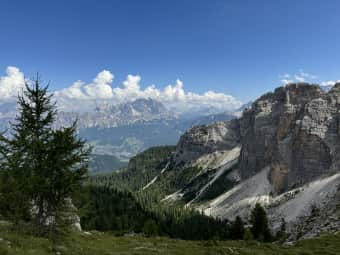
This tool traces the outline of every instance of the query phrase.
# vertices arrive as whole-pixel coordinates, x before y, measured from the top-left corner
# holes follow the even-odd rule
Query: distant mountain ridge
[[[173,119],[177,117],[176,114],[166,109],[162,103],[152,99],[136,99],[134,101],[116,105],[105,104],[97,106],[92,111],[79,113],[77,112],[64,112],[66,111],[59,112],[58,119],[59,125],[64,126],[70,125],[71,122],[76,119],[78,120],[78,129],[95,127],[102,128],[108,128],[128,125],[137,122],[144,122],[156,120],[160,120]]]
[[[235,114],[227,112],[212,114],[210,112],[203,115],[195,115],[198,113],[183,116],[167,109],[161,102],[151,99],[138,99],[133,101],[117,105],[104,104],[96,107],[93,111],[81,113],[61,112],[58,117],[58,125],[63,126],[69,126],[77,117],[78,121],[79,135],[88,140],[88,142],[94,146],[94,153],[101,155],[111,155],[123,161],[127,160],[146,149],[153,146],[174,145],[178,142],[179,137],[189,128],[195,125],[206,124],[229,119],[235,118]],[[213,112],[218,110],[210,109]]]
[[[140,152],[152,146],[169,145],[175,145],[178,141],[179,137],[189,128],[195,125],[205,124],[235,118],[234,112],[220,112],[216,109],[210,107],[209,111],[195,112],[190,114],[182,115],[168,109],[159,101],[152,99],[145,99],[141,98],[132,101],[120,104],[113,104],[103,103],[98,105],[91,110],[77,112],[59,111],[56,123],[56,127],[70,126],[77,118],[77,126],[81,137],[87,139],[88,143],[94,146],[94,155],[102,155],[94,157],[94,161],[101,160],[90,165],[93,166],[93,171],[99,171],[98,166],[105,166],[103,170],[111,169],[114,170],[121,166],[125,165],[126,161]],[[0,105],[0,130],[7,130],[9,121],[13,121],[16,115],[16,102],[5,102]],[[112,162],[116,167],[109,168],[108,162]]]
[[[211,123],[222,120],[228,120],[236,117],[228,113],[221,113],[221,114],[202,116],[192,119],[181,119],[181,118],[165,120],[156,120],[144,122],[139,121],[128,125],[108,128],[99,128],[95,127],[89,128],[81,128],[79,131],[79,135],[84,138],[93,145],[95,153],[100,154],[114,155],[122,160],[127,160],[132,157],[148,148],[155,146],[168,145],[175,145],[178,141],[181,135],[189,128],[193,126]]]

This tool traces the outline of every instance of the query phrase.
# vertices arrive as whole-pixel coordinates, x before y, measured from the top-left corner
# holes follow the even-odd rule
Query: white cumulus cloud
[[[94,78],[92,83],[86,84],[80,80],[76,81],[70,86],[59,91],[56,91],[56,96],[73,99],[83,99],[81,100],[90,99],[105,99],[112,98],[113,92],[111,85],[114,77],[111,71],[103,70]]]
[[[315,75],[305,72],[302,70],[295,74],[289,74],[287,73],[283,75],[279,75],[280,82],[284,85],[287,84],[297,82],[311,82],[315,81],[318,77]]]
[[[199,94],[191,92],[186,92],[182,81],[178,79],[176,80],[175,84],[170,84],[161,89],[157,88],[156,85],[150,85],[143,89],[140,84],[142,78],[138,75],[133,75],[129,74],[123,82],[121,86],[116,87],[112,87],[112,84],[114,76],[111,72],[104,70],[98,74],[92,83],[87,84],[81,81],[77,81],[68,87],[56,92],[58,100],[63,108],[76,110],[75,107],[81,107],[83,111],[88,108],[93,103],[97,104],[101,101],[107,103],[121,103],[134,100],[140,98],[151,98],[159,101],[163,103],[168,107],[175,110],[179,110],[183,112],[192,110],[196,110],[205,107],[212,107],[222,111],[227,110],[234,110],[241,106],[241,102],[233,97],[222,93],[217,93],[213,91],[208,91],[202,94]],[[68,99],[74,100],[70,103]],[[78,101],[77,104],[73,101]]]
[[[84,88],[88,96],[92,98],[103,99],[111,98],[113,96],[111,84],[113,80],[114,76],[113,75],[110,71],[104,70],[103,71],[99,73],[93,81],[93,83],[91,84],[86,85]]]
[[[301,70],[298,73],[294,74],[289,74],[287,73],[279,76],[280,81],[282,85],[285,85],[291,83],[303,82],[310,83],[315,83],[320,85],[322,89],[326,91],[330,90],[335,84],[340,82],[340,80],[334,80],[320,81],[320,79],[318,79],[318,76],[307,73]]]
[[[25,81],[24,74],[17,68],[13,66],[8,66],[6,69],[6,75],[1,77],[0,78],[0,99],[4,100],[11,99],[18,96],[18,92],[19,94],[25,86]]]
[[[119,86],[113,86],[114,75],[109,70],[103,70],[96,75],[92,82],[87,83],[79,79],[69,86],[54,92],[59,106],[62,110],[75,111],[84,111],[92,109],[96,105],[103,103],[117,104],[135,100],[139,98],[151,98],[159,101],[169,108],[183,112],[187,112],[204,108],[215,108],[221,111],[234,110],[240,107],[242,103],[232,96],[212,91],[208,91],[201,94],[185,91],[183,82],[177,78],[176,83],[167,85],[163,88],[159,88],[155,85],[150,85],[144,88],[140,85],[142,78],[138,75],[128,75],[123,83]],[[23,73],[17,67],[8,67],[5,76],[0,78],[0,97],[5,98],[16,97],[18,92],[23,88],[25,82]]]
[[[319,84],[322,86],[334,86],[335,84],[340,82],[340,80],[334,81],[330,80],[328,81],[324,81]]]

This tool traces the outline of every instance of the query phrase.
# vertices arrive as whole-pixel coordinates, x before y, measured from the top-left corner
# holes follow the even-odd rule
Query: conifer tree
[[[256,240],[263,241],[268,242],[266,241],[271,241],[272,237],[271,233],[269,228],[267,215],[266,212],[262,206],[258,203],[257,202],[251,213],[251,219],[250,221],[252,225],[251,230],[251,231],[253,235]]]
[[[243,239],[245,231],[244,224],[241,217],[239,216],[237,216],[233,222],[232,222],[230,231],[231,237],[232,239],[239,240]]]
[[[250,229],[248,228],[246,228],[244,233],[243,240],[248,241],[253,240],[253,235]]]
[[[11,125],[11,131],[10,135],[0,134],[0,152],[2,156],[0,164],[1,178],[2,182],[11,181],[13,189],[8,192],[1,191],[3,196],[11,196],[11,201],[3,197],[0,202],[7,201],[8,205],[2,205],[0,207],[15,208],[11,211],[16,212],[17,220],[29,219],[33,224],[37,233],[45,235],[50,231],[55,231],[57,220],[64,211],[68,200],[77,186],[81,183],[87,172],[87,165],[90,149],[85,146],[85,141],[76,137],[76,122],[70,127],[58,129],[52,129],[57,113],[55,103],[52,102],[52,94],[48,94],[48,86],[42,88],[38,76],[32,87],[27,82],[22,96],[18,96],[18,115],[15,121]]]
[[[281,241],[279,242],[283,242],[286,238],[287,236],[286,229],[286,222],[284,218],[282,218],[281,221],[280,229],[279,230],[276,234],[276,240]]]

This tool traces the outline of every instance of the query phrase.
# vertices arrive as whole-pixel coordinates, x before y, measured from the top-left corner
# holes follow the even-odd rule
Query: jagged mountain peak
[[[172,119],[176,118],[176,114],[166,109],[166,107],[159,101],[152,99],[146,99],[140,98],[129,102],[118,104],[104,104],[98,105],[91,111],[83,113],[67,112],[60,112],[58,117],[61,125],[69,125],[69,122],[78,116],[78,124],[79,128],[95,127],[106,128],[127,125],[138,122],[167,119]]]

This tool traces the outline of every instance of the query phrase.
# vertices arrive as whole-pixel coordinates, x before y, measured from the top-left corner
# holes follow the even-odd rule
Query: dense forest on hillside
[[[189,182],[201,169],[194,167],[179,171],[173,166],[167,171],[170,157],[174,150],[174,146],[153,147],[132,158],[126,168],[114,173],[91,176],[78,197],[74,200],[81,213],[81,222],[85,229],[94,229],[124,233],[130,232],[143,233],[149,235],[164,235],[169,237],[194,240],[213,239],[243,239],[246,233],[245,224],[239,217],[235,222],[225,221],[206,216],[194,209],[183,207],[183,203],[170,203],[161,201],[166,195],[174,192]],[[217,187],[211,185],[210,189],[218,191],[222,183],[216,183]],[[266,218],[262,212],[260,222],[267,226]],[[272,238],[266,228],[266,242]],[[156,178],[152,185],[146,185]],[[263,240],[263,236],[256,236]]]
[[[92,173],[99,173],[112,172],[124,167],[128,164],[128,163],[120,160],[116,157],[112,155],[110,155],[92,154],[91,157],[89,164],[89,172]]]
[[[145,151],[130,159],[127,167],[123,169],[116,173],[101,174],[94,176],[88,180],[93,184],[100,185],[108,185],[125,189],[132,191],[136,191],[140,190],[148,183],[157,175],[161,172],[162,168],[166,166],[167,160],[175,149],[175,146],[161,146],[159,147],[153,147]]]
[[[138,198],[146,205],[151,206],[157,203],[168,194],[175,192],[182,187],[189,183],[193,177],[199,173],[201,169],[197,167],[183,168],[170,165],[171,162],[170,157],[175,150],[175,146],[161,146],[159,147],[153,147],[139,154],[131,159],[127,167],[117,172],[108,174],[101,174],[93,176],[87,181],[94,185],[105,185],[116,188],[129,191],[135,193]],[[147,185],[154,180],[158,180],[151,185]],[[186,200],[190,200],[189,196]],[[171,171],[166,170],[171,169]]]
[[[229,224],[227,221],[223,222],[217,219],[205,216],[196,211],[172,206],[162,206],[154,207],[150,210],[144,206],[128,191],[119,191],[107,186],[84,186],[77,194],[73,200],[75,204],[79,209],[82,227],[86,230],[110,231],[116,234],[133,233],[143,233],[149,236],[160,235],[176,238],[195,240],[213,239],[226,239],[230,238]]]

